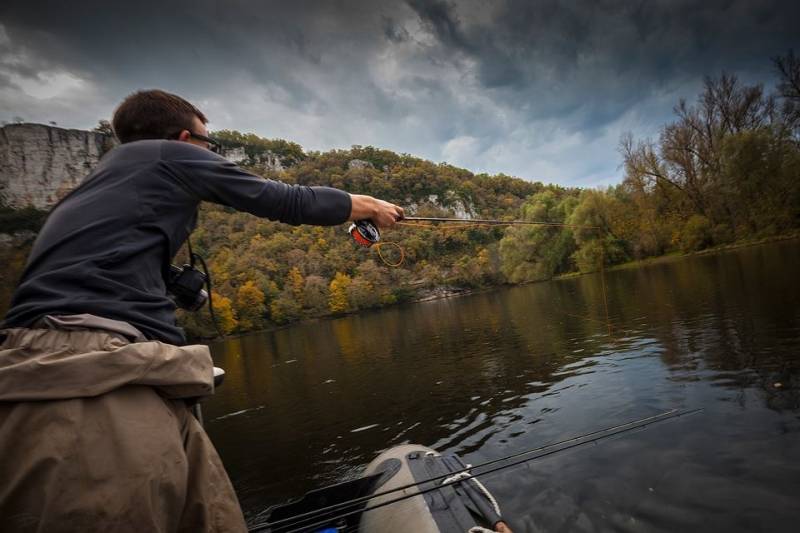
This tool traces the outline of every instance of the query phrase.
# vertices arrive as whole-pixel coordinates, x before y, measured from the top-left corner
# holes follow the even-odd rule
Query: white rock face
[[[471,219],[475,218],[475,213],[471,206],[467,206],[465,203],[460,200],[454,201],[453,211],[454,217],[464,219]]]
[[[237,148],[226,149],[222,154],[227,160],[235,164],[239,164],[248,159],[246,152],[244,147],[235,147]]]
[[[285,169],[282,159],[277,155],[273,153],[268,151],[258,156],[259,162],[264,170],[270,170],[278,172]]]
[[[7,205],[17,208],[32,206],[44,210],[48,209],[82,181],[97,164],[101,156],[114,146],[114,142],[110,136],[94,132],[61,128],[37,124],[11,124],[0,128],[0,196]]]
[[[423,205],[429,205],[449,212],[449,216],[456,218],[467,219],[472,219],[477,218],[477,214],[473,205],[458,198],[455,191],[449,190],[445,192],[445,197],[444,201],[440,201],[439,195],[435,194],[428,195],[426,200],[419,204],[415,202],[409,197],[406,198],[404,205],[407,215],[411,216],[416,214]]]
[[[269,151],[263,152],[252,157],[248,156],[244,147],[235,147],[223,151],[222,155],[228,160],[238,165],[252,166],[257,168],[279,172],[286,168],[281,157]]]
[[[17,208],[32,206],[44,210],[48,209],[75,187],[93,170],[102,156],[116,144],[112,136],[95,132],[62,128],[39,124],[12,124],[0,127],[0,200],[10,207]],[[281,157],[267,150],[251,159],[242,147],[226,150],[223,155],[232,163],[250,165],[266,170],[281,171],[287,167]]]
[[[354,169],[375,168],[370,162],[363,160],[357,159],[353,159],[348,162],[348,169]]]

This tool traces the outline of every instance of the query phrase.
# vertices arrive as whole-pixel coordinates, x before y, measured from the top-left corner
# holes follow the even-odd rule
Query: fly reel
[[[380,233],[377,227],[369,220],[364,220],[356,221],[349,227],[348,231],[355,242],[364,247],[370,247],[380,241]]]

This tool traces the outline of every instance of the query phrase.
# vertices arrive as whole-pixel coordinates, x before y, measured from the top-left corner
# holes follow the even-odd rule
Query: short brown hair
[[[120,142],[124,143],[146,139],[161,139],[174,138],[183,130],[192,130],[193,122],[193,116],[199,118],[204,125],[208,122],[204,114],[189,102],[178,96],[161,90],[154,89],[139,91],[128,96],[115,111],[112,122],[113,129]]]

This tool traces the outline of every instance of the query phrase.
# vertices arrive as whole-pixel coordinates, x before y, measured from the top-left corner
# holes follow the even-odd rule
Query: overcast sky
[[[54,2],[5,0],[0,5],[0,121],[54,122],[63,127],[91,129],[100,118],[110,118],[116,105],[128,94],[142,88],[161,88],[185,96],[208,115],[211,129],[231,129],[295,141],[313,151],[367,144],[464,167],[476,172],[503,173],[528,179],[577,186],[598,186],[620,182],[619,135],[630,130],[636,137],[655,136],[681,96],[694,101],[706,76],[732,71],[745,81],[772,84],[776,80],[770,58],[800,48],[800,2],[743,0],[667,1],[483,1],[397,0],[268,2],[264,1],[159,0]]]

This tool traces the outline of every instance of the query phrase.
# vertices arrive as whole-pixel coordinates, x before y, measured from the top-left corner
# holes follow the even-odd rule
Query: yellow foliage
[[[304,278],[298,267],[294,266],[289,272],[287,276],[287,285],[291,290],[295,298],[298,302],[302,302],[303,295],[303,291],[305,284]]]
[[[349,310],[348,289],[352,281],[350,277],[343,273],[337,272],[329,287],[329,309],[334,313],[344,312]]]
[[[230,299],[218,293],[214,292],[212,293],[213,301],[213,308],[220,328],[224,334],[228,334],[234,331],[238,327],[238,322]]]
[[[236,309],[239,320],[238,328],[243,331],[247,331],[262,326],[262,322],[265,312],[265,295],[253,281],[248,281],[238,289],[236,297]]]
[[[489,251],[486,248],[482,248],[478,255],[478,263],[482,270],[486,269],[490,266],[491,258]]]

